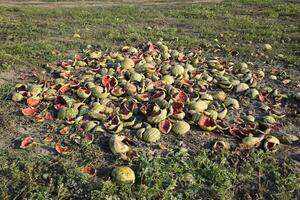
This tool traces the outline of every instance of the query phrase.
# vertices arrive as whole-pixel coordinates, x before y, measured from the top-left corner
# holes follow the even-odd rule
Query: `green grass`
[[[104,48],[108,47],[113,48],[121,45],[151,41],[156,41],[163,37],[171,46],[182,46],[195,47],[219,37],[221,32],[225,35],[221,42],[229,48],[236,48],[244,53],[244,49],[238,45],[233,44],[237,42],[241,44],[251,41],[255,44],[271,43],[276,53],[285,53],[287,62],[295,66],[300,64],[297,52],[299,48],[299,32],[297,24],[300,9],[299,4],[289,3],[282,1],[243,1],[245,3],[226,1],[220,4],[210,3],[163,6],[117,6],[106,8],[97,7],[81,8],[58,8],[54,9],[40,8],[4,7],[0,8],[1,15],[0,26],[2,31],[0,39],[3,44],[0,48],[1,68],[8,68],[12,66],[24,64],[31,65],[36,65],[47,62],[53,62],[64,57],[51,54],[56,49],[64,55],[71,49],[76,50],[89,44]],[[81,39],[72,38],[74,33],[81,34]],[[146,26],[154,26],[153,30],[146,30]],[[245,51],[246,55],[250,51]]]
[[[17,120],[17,116],[13,115],[15,114],[14,111],[15,110],[11,102],[10,101],[6,101],[10,98],[10,96],[13,90],[13,85],[11,84],[2,84],[4,85],[0,85],[0,125],[1,127],[0,132],[0,136],[1,140],[6,141],[8,140],[3,140],[3,137],[9,138],[11,137],[10,134],[11,129],[15,128],[18,123]],[[0,151],[2,150],[1,148]]]
[[[13,89],[13,85],[11,84],[3,84],[5,85],[1,85],[0,88],[0,100],[5,100],[9,98],[9,96],[11,93]]]
[[[172,47],[184,46],[190,48],[205,46],[223,45],[222,55],[227,56],[226,50],[235,49],[240,52],[239,60],[257,62],[260,67],[266,63],[249,55],[266,42],[274,47],[270,55],[285,54],[281,66],[289,65],[296,68],[300,65],[299,48],[300,50],[299,36],[300,4],[279,0],[226,0],[221,3],[185,4],[150,6],[129,5],[108,7],[68,8],[8,7],[0,7],[0,71],[16,70],[30,66],[38,70],[42,63],[55,63],[64,58],[71,56],[76,52],[90,44],[97,48],[108,48],[113,49],[130,44],[136,45],[149,41],[156,41],[162,38]],[[136,170],[137,182],[132,186],[117,187],[110,179],[110,168],[107,172],[103,169],[123,162],[105,154],[98,143],[81,149],[70,156],[44,155],[33,149],[27,151],[14,148],[0,150],[0,199],[148,199],[287,199],[295,199],[299,192],[299,176],[294,172],[291,163],[278,160],[276,156],[258,151],[252,152],[247,156],[238,157],[228,154],[216,155],[207,149],[194,154],[178,154],[176,150],[169,149],[168,155],[146,151],[142,152],[138,159],[129,163]],[[12,89],[13,83],[6,83],[0,86],[0,138],[8,138],[7,142],[14,143],[13,135],[23,136],[35,131],[28,121],[23,132],[16,128],[23,122],[17,114],[16,105],[6,100]],[[80,167],[90,163],[99,169],[101,175],[92,178],[83,176],[79,171]],[[194,181],[184,180],[187,172],[194,176]],[[80,34],[80,38],[73,38],[74,33]],[[40,139],[44,136],[43,132],[38,134]],[[48,3],[55,0],[43,0]],[[151,30],[146,29],[150,26]]]
[[[70,162],[67,158],[33,157],[27,152],[18,152],[14,154],[3,152],[0,156],[0,173],[3,174],[0,186],[1,199],[12,199],[17,197],[21,199],[141,199],[197,199],[201,197],[209,199],[220,199],[225,200],[235,198],[246,199],[250,197],[257,199],[294,199],[298,188],[297,184],[299,180],[293,172],[287,167],[271,156],[262,152],[252,152],[246,161],[237,160],[233,157],[225,154],[216,155],[208,151],[202,151],[193,156],[173,150],[163,157],[159,152],[147,151],[141,154],[139,158],[131,163],[135,170],[137,175],[137,182],[132,186],[119,186],[112,182],[108,172],[105,176],[91,177],[86,177],[79,172],[80,163],[75,164]],[[104,170],[101,163],[95,164],[99,171]]]

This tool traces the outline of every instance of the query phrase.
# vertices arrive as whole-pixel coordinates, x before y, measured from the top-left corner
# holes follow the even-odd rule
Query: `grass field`
[[[0,2],[0,177],[0,199],[225,199],[296,199],[300,197],[299,177],[300,167],[300,155],[299,142],[292,145],[283,145],[282,149],[274,154],[268,153],[258,150],[240,155],[225,152],[217,154],[211,151],[211,140],[203,141],[206,145],[189,149],[187,153],[176,144],[172,144],[168,151],[149,149],[140,152],[138,159],[129,162],[137,173],[137,182],[132,186],[119,187],[110,180],[110,170],[116,165],[127,163],[115,157],[103,146],[104,141],[100,140],[67,156],[61,156],[42,148],[30,150],[19,150],[15,144],[18,139],[27,135],[33,135],[41,140],[45,134],[45,125],[37,125],[21,116],[15,104],[8,99],[15,83],[22,81],[16,78],[32,71],[42,77],[45,63],[55,63],[65,58],[71,57],[89,44],[96,48],[107,49],[117,49],[125,45],[137,45],[151,41],[155,42],[162,38],[171,48],[182,47],[193,48],[219,45],[228,50],[235,49],[240,53],[235,59],[246,62],[250,61],[262,67],[270,63],[278,66],[289,74],[293,80],[293,84],[282,89],[290,92],[299,91],[300,41],[300,4],[295,1],[273,0],[264,0],[185,1],[135,1],[94,1],[90,6],[79,6],[83,1],[64,1],[44,0],[37,3],[28,1],[28,5],[18,4],[22,1]],[[265,43],[271,44],[273,49],[267,60],[256,59],[252,54]],[[100,171],[96,177],[86,177],[80,173],[79,168],[85,165],[93,165]],[[290,122],[288,131],[299,135],[299,118]],[[279,54],[283,54],[278,61],[272,62]],[[81,38],[75,38],[73,34],[79,34]]]

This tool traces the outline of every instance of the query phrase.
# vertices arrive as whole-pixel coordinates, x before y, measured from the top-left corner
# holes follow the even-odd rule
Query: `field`
[[[105,50],[117,50],[126,45],[137,46],[151,41],[155,43],[161,39],[171,48],[185,47],[191,49],[195,48],[222,47],[225,52],[219,52],[218,56],[226,56],[225,51],[235,50],[240,53],[232,58],[237,62],[250,62],[269,73],[273,67],[286,72],[292,81],[288,84],[284,85],[278,81],[266,79],[266,85],[280,90],[291,96],[300,90],[300,29],[300,3],[292,0],[225,0],[173,1],[169,0],[141,1],[134,0],[92,1],[66,1],[42,0],[38,1],[0,1],[0,199],[225,199],[300,199],[300,154],[299,141],[289,144],[281,144],[277,152],[273,153],[257,149],[244,152],[214,152],[211,147],[219,136],[213,133],[209,134],[195,130],[184,138],[178,138],[172,134],[163,140],[170,145],[166,151],[153,146],[149,146],[140,151],[138,158],[128,161],[124,161],[111,153],[107,144],[108,136],[99,136],[93,144],[79,148],[70,155],[58,155],[53,148],[40,146],[26,150],[18,148],[22,137],[31,136],[40,141],[47,135],[49,123],[35,123],[29,118],[22,116],[20,109],[21,105],[10,100],[16,83],[31,82],[35,76],[47,79],[46,64],[54,65],[67,58],[72,58],[75,54],[88,45]],[[287,118],[278,132],[291,134],[300,137],[299,103],[288,99]],[[116,185],[111,179],[111,171],[116,165],[131,165],[137,175],[136,184],[122,186]],[[80,168],[87,165],[94,166],[98,171],[97,176],[90,177],[80,173]],[[273,47],[263,58],[254,56],[266,42]],[[187,151],[180,147],[183,142]],[[299,117],[294,117],[296,111]]]

